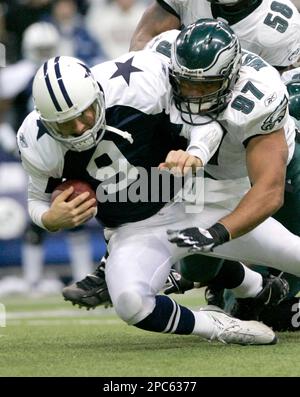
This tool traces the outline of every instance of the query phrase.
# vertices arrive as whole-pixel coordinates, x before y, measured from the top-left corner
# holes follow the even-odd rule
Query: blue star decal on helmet
[[[133,59],[135,57],[133,57],[124,62],[125,63],[119,62],[115,62],[117,69],[113,75],[109,78],[112,79],[121,76],[123,77],[128,86],[129,86],[131,73],[138,72],[142,72],[142,70],[137,68],[132,65]]]

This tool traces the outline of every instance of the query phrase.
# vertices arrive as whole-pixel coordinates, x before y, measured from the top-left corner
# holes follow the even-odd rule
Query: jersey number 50
[[[283,16],[275,15],[272,13],[268,13],[263,23],[272,28],[277,30],[278,32],[283,33],[287,30],[288,26],[288,21],[286,20],[291,18],[293,14],[293,10],[288,6],[285,4],[275,1],[274,0],[271,4],[271,10],[282,15]]]

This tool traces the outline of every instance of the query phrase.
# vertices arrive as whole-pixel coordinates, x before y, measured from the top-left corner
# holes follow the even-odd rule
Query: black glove
[[[230,240],[230,235],[227,229],[221,223],[217,223],[207,230],[200,228],[194,227],[181,230],[167,230],[168,239],[171,243],[175,243],[179,247],[190,247],[189,252],[195,252],[199,251],[204,252],[208,252],[212,251],[215,246],[222,244]]]
[[[173,269],[171,269],[170,273],[167,280],[165,287],[164,294],[168,295],[172,293],[180,294],[184,294],[184,292],[194,288],[194,283],[191,281],[185,279],[177,272]]]

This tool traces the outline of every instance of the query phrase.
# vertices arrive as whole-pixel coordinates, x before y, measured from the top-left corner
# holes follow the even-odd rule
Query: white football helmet
[[[57,30],[53,24],[45,22],[38,22],[31,25],[24,31],[22,43],[22,49],[23,57],[33,62],[38,66],[39,66],[48,59],[55,56],[57,53],[59,41],[59,34]]]
[[[76,151],[82,151],[87,150],[97,145],[104,133],[105,129],[105,108],[104,97],[99,85],[93,76],[90,69],[80,60],[72,57],[60,56],[49,60],[42,65],[35,76],[33,83],[33,97],[36,109],[39,114],[41,120],[46,127],[50,135],[69,149]],[[95,122],[94,126],[79,136],[71,136],[65,137],[61,135],[59,128],[59,124],[69,121],[78,117],[90,106],[93,106],[95,113]]]

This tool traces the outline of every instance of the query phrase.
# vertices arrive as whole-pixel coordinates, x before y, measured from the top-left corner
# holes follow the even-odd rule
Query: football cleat
[[[254,321],[243,321],[235,318],[225,312],[216,306],[209,306],[199,309],[206,312],[214,323],[215,327],[212,335],[209,339],[210,341],[217,340],[223,343],[228,344],[251,345],[272,345],[277,343],[277,339],[275,334],[271,328],[260,322]]]
[[[87,310],[96,308],[97,306],[104,305],[105,309],[106,308],[113,305],[112,304],[110,297],[105,279],[105,271],[103,261],[100,264],[92,274],[88,274],[84,279],[62,289],[62,295],[66,301],[71,301],[73,305],[77,304],[80,308],[86,306]]]
[[[263,278],[263,289],[256,297],[252,298],[237,298],[234,306],[231,311],[232,315],[242,320],[258,320],[260,314],[264,308],[269,307],[275,306],[282,302],[288,294],[289,290],[289,285],[287,281],[283,278],[270,275]]]
[[[88,275],[82,280],[63,288],[62,293],[65,300],[72,302],[73,305],[77,305],[81,308],[86,306],[87,310],[94,309],[98,306],[102,305],[106,308],[113,305],[112,304],[105,280],[105,261],[104,258],[96,269],[94,273]],[[181,294],[190,289],[194,288],[194,283],[187,280],[183,279],[181,275],[171,268],[169,276],[165,284],[164,294],[178,293]]]

